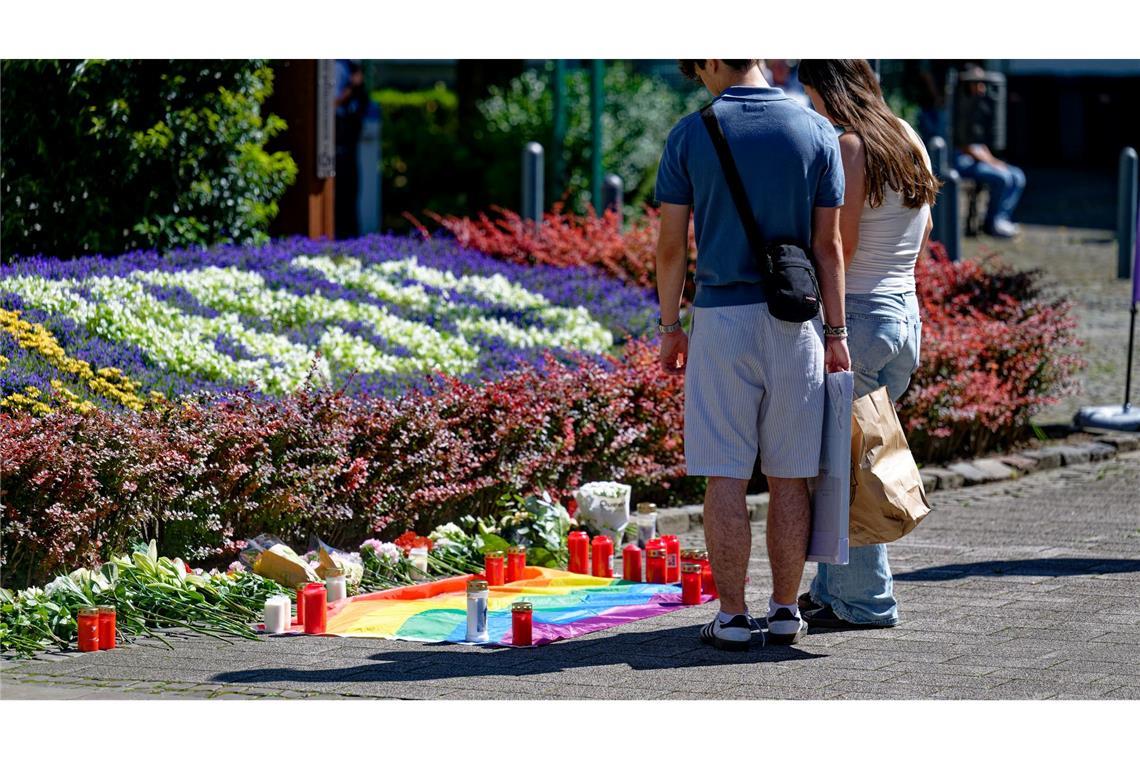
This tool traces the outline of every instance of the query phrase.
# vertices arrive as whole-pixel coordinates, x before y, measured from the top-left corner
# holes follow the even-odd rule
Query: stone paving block
[[[1038,460],[1019,454],[1011,454],[1000,457],[1000,461],[1006,465],[1015,469],[1023,473],[1029,473],[1037,470],[1039,464]]]
[[[1097,441],[1115,448],[1117,452],[1128,452],[1140,450],[1140,434],[1120,432],[1097,436]]]
[[[947,468],[927,466],[920,469],[920,473],[935,476],[938,481],[937,490],[943,490],[956,489],[965,485],[965,480],[962,475]]]
[[[659,510],[657,514],[657,529],[658,535],[677,534],[686,533],[689,529],[689,513],[683,508],[664,508]]]
[[[1090,461],[1095,462],[1103,461],[1115,458],[1117,451],[1116,447],[1104,442],[1093,441],[1088,443],[1080,444],[1079,447],[1089,452]]]
[[[1036,460],[1038,464],[1036,469],[1041,470],[1051,469],[1060,467],[1064,463],[1060,447],[1054,446],[1048,446],[1037,449],[1031,449],[1021,452],[1021,455]]]
[[[1013,478],[1018,474],[1016,470],[1002,462],[999,458],[980,458],[972,461],[973,466],[984,472],[992,481],[1007,480]]]
[[[1007,475],[998,474],[995,467],[988,465],[980,465],[981,459],[969,462],[959,462],[948,465],[948,469],[962,476],[965,486],[972,486],[1005,479],[1013,473],[1009,468],[997,463]]]
[[[1061,456],[1063,465],[1067,467],[1076,464],[1086,463],[1090,461],[1092,452],[1081,443],[1076,445],[1066,445],[1058,446],[1057,449]]]
[[[919,470],[924,490],[928,494],[937,490],[939,486],[939,480],[937,475],[924,468]]]

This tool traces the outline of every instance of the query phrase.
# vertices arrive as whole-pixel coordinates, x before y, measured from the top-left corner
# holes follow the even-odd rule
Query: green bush
[[[272,90],[272,72],[265,61],[5,60],[2,65],[3,108],[0,123],[2,210],[1,244],[6,255],[15,252],[70,256],[92,251],[111,253],[132,249],[266,241],[268,224],[278,212],[277,201],[296,177],[296,166],[288,153],[265,151],[267,140],[287,127],[278,116],[262,114],[262,105]]]
[[[668,132],[682,115],[699,107],[707,95],[702,89],[682,94],[659,78],[635,73],[626,64],[612,63],[606,69],[603,120],[603,169],[621,176],[626,189],[627,204],[637,207],[652,195],[657,165]],[[552,63],[543,71],[528,70],[505,88],[492,88],[490,96],[478,105],[483,120],[475,135],[500,146],[501,160],[487,167],[487,184],[512,188],[517,199],[521,147],[530,140],[541,142],[548,151],[547,176],[551,176],[550,166],[553,101],[550,87]],[[573,207],[582,212],[590,199],[590,74],[584,68],[567,73],[566,89],[567,130],[564,155],[567,176],[564,186]]]
[[[457,96],[442,85],[420,92],[377,91],[373,96],[383,113],[382,150],[383,192],[386,228],[406,228],[403,212],[419,215],[427,209],[442,215],[465,215],[493,204],[517,209],[520,200],[521,148],[533,139],[546,149],[546,202],[556,201],[552,143],[553,107],[550,84],[552,63],[545,70],[529,70],[502,88],[492,87],[489,96],[478,103],[478,117],[470,124],[459,124]],[[702,93],[680,94],[659,78],[633,73],[625,63],[607,65],[603,128],[604,170],[618,174],[625,184],[627,207],[638,210],[652,193],[657,163],[670,127],[685,113],[701,105]],[[566,174],[563,190],[575,210],[584,211],[589,201],[590,172],[589,71],[575,70],[567,73],[567,131],[564,153]]]
[[[440,84],[430,90],[406,92],[388,89],[374,92],[371,97],[380,107],[382,119],[381,152],[382,192],[385,228],[402,228],[408,224],[400,215],[405,210],[417,215],[427,208],[442,213],[468,212],[471,202],[468,178],[472,162],[466,149],[459,140],[458,102],[455,94]]]

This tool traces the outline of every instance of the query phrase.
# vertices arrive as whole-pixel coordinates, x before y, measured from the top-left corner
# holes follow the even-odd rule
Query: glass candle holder
[[[90,652],[99,650],[99,612],[97,607],[85,607],[80,609],[77,615],[78,635],[78,649],[82,652]]]
[[[508,549],[507,556],[505,579],[507,583],[509,583],[523,579],[527,555],[525,547],[519,546],[515,546]]]
[[[496,586],[503,585],[505,581],[505,561],[503,552],[497,551],[485,553],[485,568],[484,575],[489,586]]]
[[[104,650],[115,648],[117,636],[116,626],[117,618],[116,610],[115,606],[106,605],[98,607],[99,633],[99,649]]]
[[[512,604],[512,645],[517,646],[531,646],[533,639],[533,606],[530,602],[520,601]]]

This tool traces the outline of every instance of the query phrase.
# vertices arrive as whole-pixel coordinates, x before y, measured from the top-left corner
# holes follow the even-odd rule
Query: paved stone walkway
[[[1112,231],[1048,226],[1022,225],[1023,234],[1016,239],[1006,240],[985,236],[963,239],[962,253],[965,258],[983,259],[996,254],[1005,262],[1019,269],[1042,269],[1049,294],[1072,298],[1078,323],[1077,335],[1085,343],[1080,352],[1089,364],[1079,375],[1083,388],[1077,395],[1062,399],[1060,403],[1046,408],[1035,420],[1039,424],[1071,423],[1073,415],[1081,406],[1122,403],[1126,367],[1131,281],[1116,279],[1117,245]],[[1132,378],[1133,402],[1140,400],[1140,363],[1134,362]]]
[[[533,650],[508,650],[357,639],[301,637],[229,642],[189,635],[176,641],[172,652],[154,641],[100,653],[1,663],[0,694],[3,698],[121,699],[126,698],[376,697],[410,699],[545,698],[764,698],[850,699],[873,698],[1140,698],[1140,453],[1029,475],[1017,480],[931,494],[935,510],[914,533],[892,547],[891,557],[904,622],[890,630],[811,634],[798,647],[757,649],[743,654],[723,653],[697,644],[697,630],[714,611],[714,606],[690,609]],[[752,609],[762,609],[770,589],[762,523],[756,523],[749,598]],[[699,531],[683,535],[685,545],[700,545]]]

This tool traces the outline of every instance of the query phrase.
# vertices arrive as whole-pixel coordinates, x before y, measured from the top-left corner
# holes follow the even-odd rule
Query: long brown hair
[[[798,72],[800,82],[816,90],[830,115],[837,124],[853,131],[862,139],[866,160],[866,180],[869,206],[876,207],[882,204],[887,186],[900,193],[903,205],[908,208],[917,208],[935,201],[940,183],[926,166],[923,154],[884,100],[876,76],[865,59],[827,59],[800,61]]]

